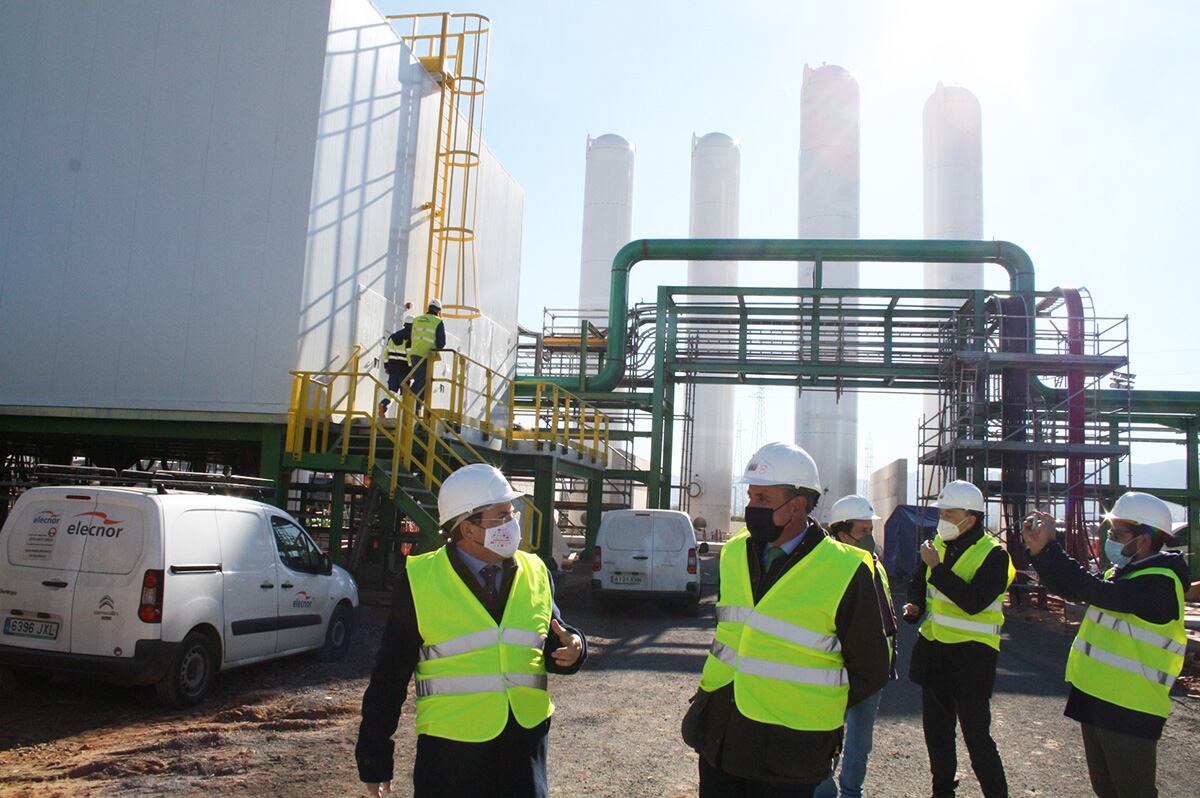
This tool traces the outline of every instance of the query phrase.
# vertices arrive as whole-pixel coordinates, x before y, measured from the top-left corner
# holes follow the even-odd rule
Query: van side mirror
[[[700,554],[707,554],[709,551],[709,545],[707,541],[699,542],[698,550]]]

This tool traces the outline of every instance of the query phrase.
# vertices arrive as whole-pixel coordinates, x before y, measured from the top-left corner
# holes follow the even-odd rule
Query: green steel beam
[[[627,339],[626,316],[629,308],[628,281],[632,267],[643,260],[676,261],[705,260],[744,261],[812,261],[817,264],[815,275],[818,288],[820,264],[824,262],[997,263],[1009,271],[1011,291],[1032,297],[1035,289],[1033,264],[1024,251],[1010,242],[959,241],[820,239],[644,239],[631,242],[621,249],[614,259],[610,294],[608,335],[605,364],[596,376],[585,381],[578,377],[542,378],[574,392],[585,386],[594,391],[613,391],[624,374]]]

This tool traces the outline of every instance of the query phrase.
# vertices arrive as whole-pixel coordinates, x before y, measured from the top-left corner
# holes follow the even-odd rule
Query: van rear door
[[[608,523],[602,538],[602,562],[607,575],[605,589],[637,590],[652,590],[652,516],[649,512],[612,511],[605,519]]]
[[[157,509],[137,494],[100,491],[93,511],[78,517],[75,529],[84,546],[72,611],[72,653],[88,655],[133,657],[137,639],[152,639],[160,637],[160,625],[144,623],[137,618],[145,568],[161,569],[161,547],[149,544],[148,533],[158,528],[157,518],[146,518],[147,511],[153,512]],[[139,568],[148,549],[160,553],[156,560]]]
[[[95,492],[32,489],[22,496],[4,526],[4,549],[3,578],[0,582],[0,644],[60,652],[70,652],[73,599],[86,539],[74,533],[80,523],[86,523],[97,505]]]
[[[690,535],[690,526],[684,517],[670,513],[656,513],[653,519],[653,590],[665,592],[682,592],[686,591],[687,575],[687,551]]]

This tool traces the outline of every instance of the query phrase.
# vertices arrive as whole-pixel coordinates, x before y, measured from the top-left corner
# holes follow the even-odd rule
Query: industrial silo
[[[719,537],[729,532],[733,465],[732,447],[734,388],[729,385],[695,385],[692,474],[685,475],[685,481],[695,486],[689,509],[694,520],[703,518],[709,536]],[[740,145],[728,135],[714,132],[692,140],[689,236],[693,238],[735,238],[739,232]],[[688,284],[692,286],[737,286],[738,264],[730,261],[693,261],[689,263]],[[720,342],[702,341],[696,344],[708,347],[720,346]]]
[[[946,87],[940,81],[923,108],[923,159],[924,239],[981,239],[983,235],[981,111],[977,98],[967,89],[954,86]],[[924,267],[924,285],[926,289],[970,289],[983,287],[982,264],[931,264]],[[932,419],[938,413],[938,398],[934,395],[926,395],[923,406],[925,419]],[[932,481],[927,469],[922,469],[920,491],[936,492],[940,486]],[[939,423],[935,421],[922,432],[922,438],[932,437]]]
[[[601,311],[582,314],[600,328],[607,328],[612,264],[614,256],[621,247],[631,240],[632,193],[635,147],[620,135],[605,134],[587,141],[579,300],[579,307],[587,311]]]
[[[800,238],[859,238],[860,97],[857,83],[846,69],[831,64],[812,69],[805,65],[801,93],[798,234]],[[857,492],[857,396],[851,392],[839,396],[831,391],[804,391],[796,401],[795,440],[815,458],[826,494],[817,513],[818,518],[839,497]],[[823,286],[835,288],[858,288],[859,263],[824,263]],[[800,263],[797,280],[800,287],[813,286],[813,263]]]

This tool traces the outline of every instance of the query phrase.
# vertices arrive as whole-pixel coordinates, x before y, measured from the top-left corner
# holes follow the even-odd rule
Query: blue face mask
[[[1122,553],[1125,545],[1108,538],[1104,544],[1104,552],[1107,559],[1116,567],[1122,567],[1126,565],[1131,561],[1132,557]]]

